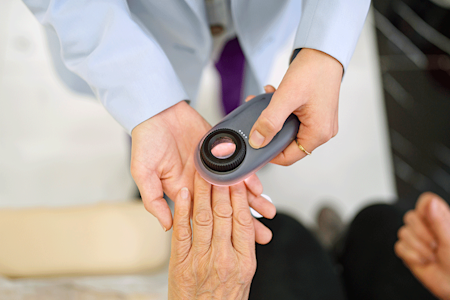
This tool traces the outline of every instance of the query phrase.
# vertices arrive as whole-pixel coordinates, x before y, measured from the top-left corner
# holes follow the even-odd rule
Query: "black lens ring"
[[[237,168],[242,162],[245,157],[246,151],[245,142],[241,135],[235,131],[231,129],[225,128],[221,128],[223,129],[218,129],[210,133],[204,140],[202,144],[200,153],[202,161],[207,167],[214,171],[221,172],[228,172],[233,170]],[[224,159],[220,159],[214,156],[211,151],[211,148],[213,144],[217,139],[222,137],[226,137],[231,139],[236,146],[235,152],[229,157]]]

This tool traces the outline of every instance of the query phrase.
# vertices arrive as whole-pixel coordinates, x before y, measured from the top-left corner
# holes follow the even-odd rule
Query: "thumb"
[[[450,246],[450,210],[448,204],[442,199],[438,197],[434,197],[430,202],[429,206],[428,215],[428,221],[432,230],[434,234],[437,239],[439,245],[443,245]]]
[[[253,148],[258,149],[266,146],[281,129],[289,115],[298,107],[293,107],[297,104],[293,101],[283,101],[281,94],[277,90],[273,95],[269,104],[265,110],[263,110],[261,114],[253,126],[250,133],[249,142]]]

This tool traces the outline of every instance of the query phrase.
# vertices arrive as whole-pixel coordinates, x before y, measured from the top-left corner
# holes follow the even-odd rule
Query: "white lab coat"
[[[56,33],[59,39],[62,59],[67,68],[85,80],[112,116],[129,132],[137,125],[182,100],[195,100],[202,71],[211,57],[212,41],[203,0],[23,0],[42,24]],[[259,86],[265,86],[275,53],[291,34],[296,33],[292,48],[313,48],[331,55],[347,67],[354,50],[369,8],[370,0],[231,0],[231,13],[234,23],[234,28],[249,65]]]

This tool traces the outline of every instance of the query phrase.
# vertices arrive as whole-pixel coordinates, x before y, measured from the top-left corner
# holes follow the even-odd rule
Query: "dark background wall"
[[[412,199],[424,191],[432,191],[450,201],[450,9],[427,0],[377,0],[373,1],[384,90],[398,194],[400,199]]]

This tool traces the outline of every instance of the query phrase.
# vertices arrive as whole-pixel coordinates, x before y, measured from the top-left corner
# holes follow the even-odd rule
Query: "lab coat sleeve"
[[[359,36],[361,32],[370,6],[370,0],[304,0],[302,4],[302,14],[294,42],[294,49],[303,48],[309,48],[319,50],[328,54],[338,60],[346,70],[355,49]]]
[[[151,33],[146,31],[134,21],[125,0],[23,0],[42,25],[48,26],[56,32],[60,41],[62,58],[67,68],[77,74],[88,83],[96,95],[112,116],[130,133],[135,126],[182,100],[187,100],[187,95],[169,60]]]

